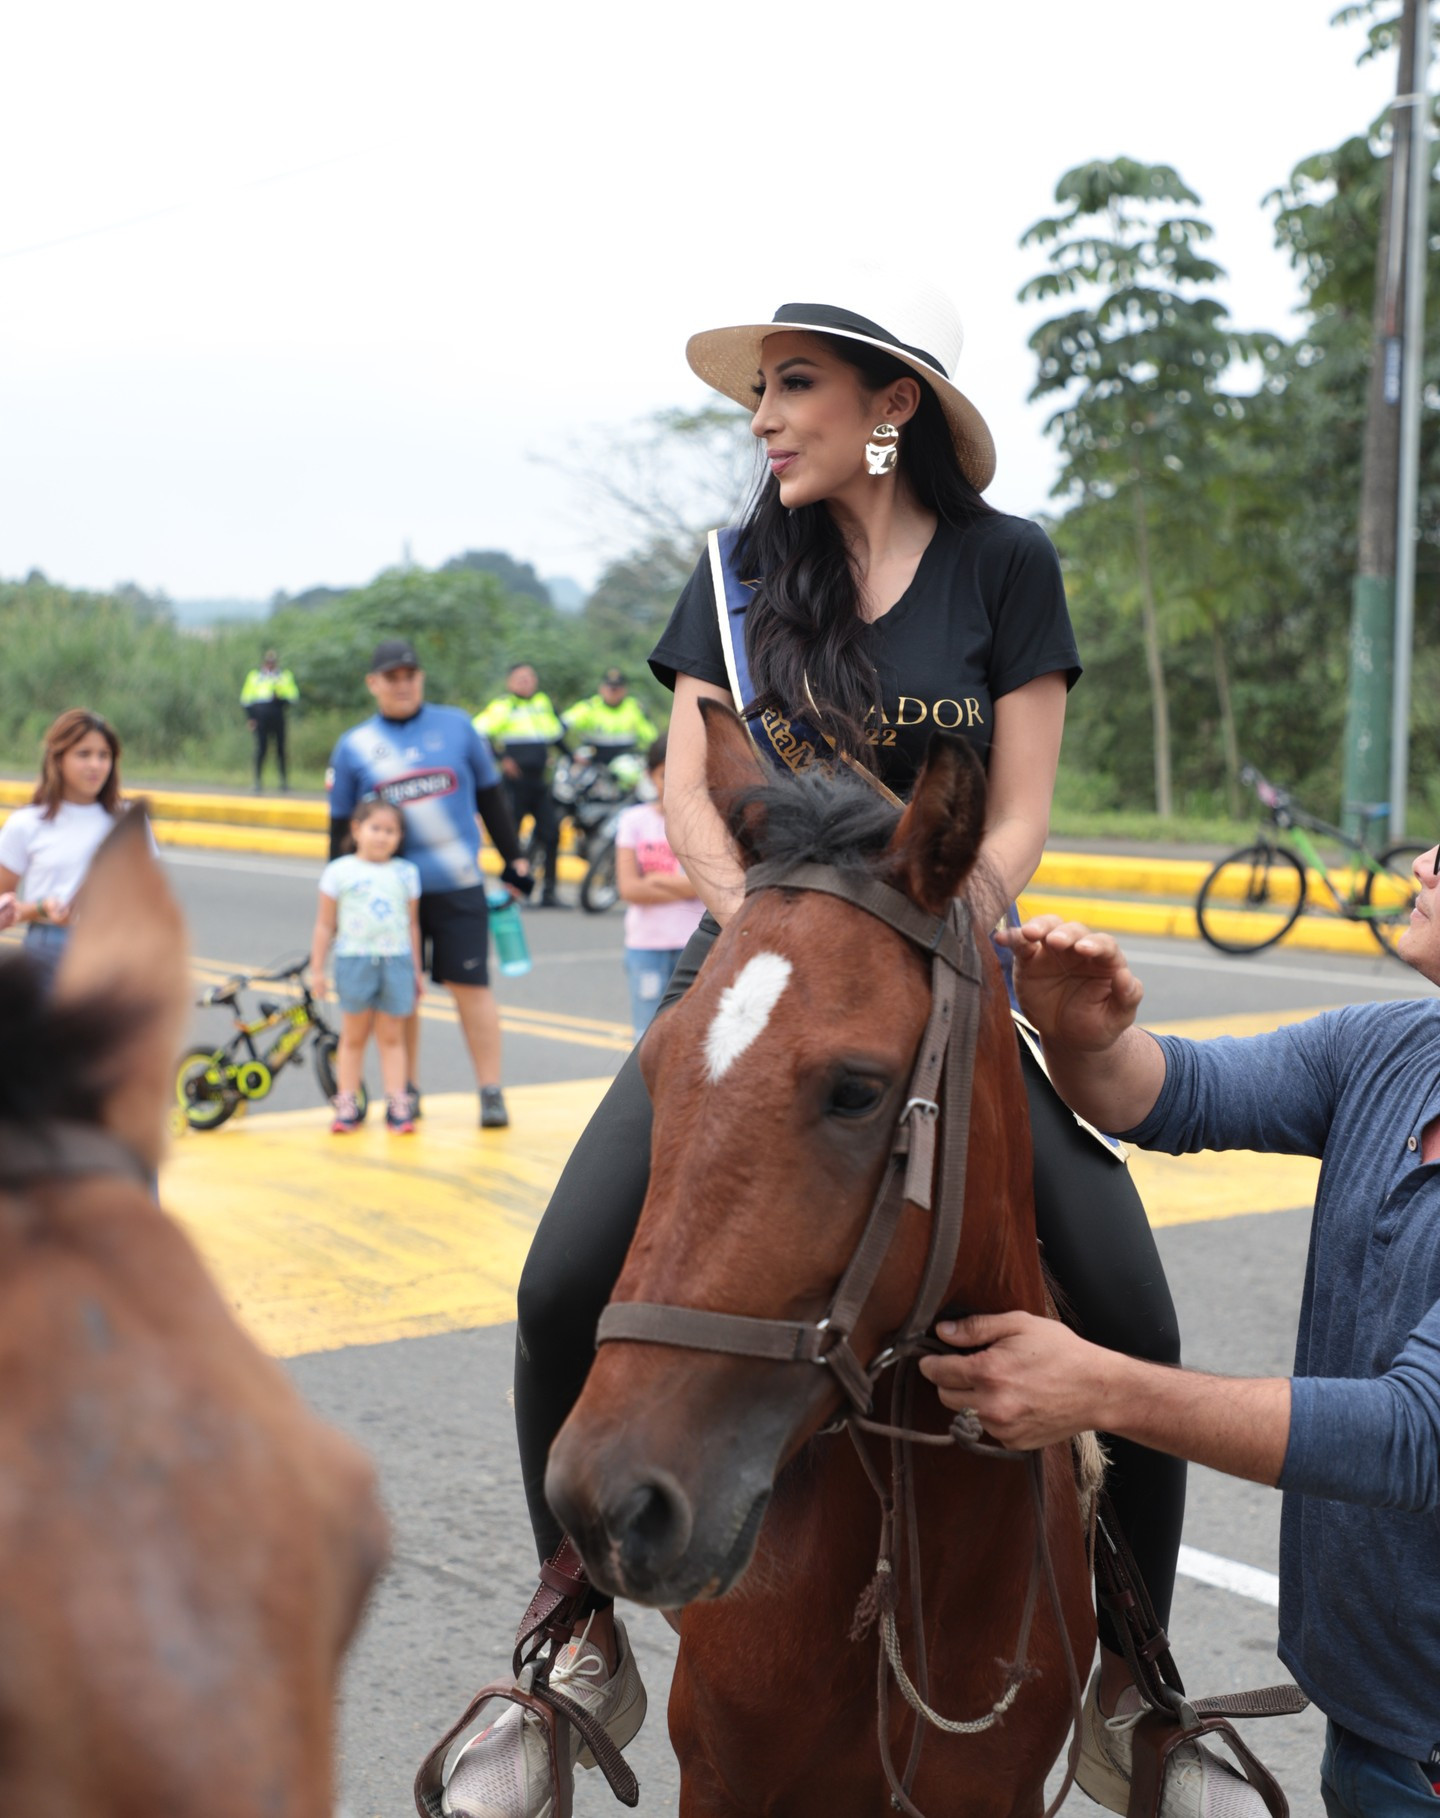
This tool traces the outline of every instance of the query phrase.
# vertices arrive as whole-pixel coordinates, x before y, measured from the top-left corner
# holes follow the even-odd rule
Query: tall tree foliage
[[[1209,461],[1211,431],[1235,406],[1221,385],[1226,371],[1252,344],[1229,326],[1226,307],[1203,290],[1224,274],[1201,250],[1213,236],[1209,224],[1190,212],[1199,200],[1172,168],[1122,157],[1079,165],[1060,178],[1054,196],[1062,211],[1033,224],[1020,244],[1047,250],[1048,268],[1022,288],[1021,300],[1062,300],[1071,306],[1041,324],[1029,341],[1038,366],[1031,398],[1058,402],[1046,429],[1056,437],[1065,462],[1053,495],[1074,507],[1103,508],[1103,521],[1117,530],[1120,513],[1128,520],[1124,574],[1140,617],[1151,705],[1154,801],[1161,816],[1173,813],[1172,731],[1164,649],[1164,588],[1155,546],[1182,490],[1195,487]]]

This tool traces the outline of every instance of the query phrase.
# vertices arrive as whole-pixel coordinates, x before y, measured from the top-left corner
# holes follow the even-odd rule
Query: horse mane
[[[72,1004],[54,1002],[37,969],[21,953],[0,961],[0,1027],[6,1034],[0,1045],[0,1119],[24,1126],[55,1118],[87,1122],[99,1122],[103,1102],[123,1069],[122,1045],[151,1012],[147,1005],[129,996],[122,1001],[91,996]]]
[[[865,873],[889,882],[886,853],[902,812],[857,777],[815,765],[797,773],[777,771],[764,782],[744,787],[721,798],[718,804],[728,830],[752,867],[774,866],[778,870],[807,862]],[[977,919],[988,929],[1000,917],[1008,900],[996,875],[981,861],[964,881],[963,893]]]
[[[784,859],[787,864],[824,863],[844,869],[875,870],[897,824],[900,812],[872,789],[850,776],[815,767],[796,773],[776,771],[770,779],[735,792],[722,809],[730,832],[755,864]]]

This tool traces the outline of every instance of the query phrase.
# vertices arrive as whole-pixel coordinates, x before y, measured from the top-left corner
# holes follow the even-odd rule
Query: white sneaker
[[[451,1818],[553,1818],[548,1746],[541,1721],[510,1700],[490,1699],[452,1745],[442,1768],[441,1810]],[[551,1686],[600,1719],[617,1747],[622,1748],[639,1732],[648,1703],[623,1623],[615,1619],[618,1654],[616,1671],[611,1674],[598,1647],[588,1641],[589,1625],[560,1652],[550,1675]],[[575,1728],[567,1726],[572,1766],[595,1767],[594,1756]]]
[[[1133,1732],[1146,1709],[1136,1688],[1127,1685],[1119,1696],[1115,1715],[1106,1719],[1098,1707],[1099,1669],[1091,1679],[1084,1703],[1076,1782],[1097,1803],[1119,1814],[1127,1813],[1131,1781]],[[1268,1807],[1247,1780],[1211,1750],[1197,1744],[1183,1744],[1169,1755],[1159,1818],[1268,1818]]]

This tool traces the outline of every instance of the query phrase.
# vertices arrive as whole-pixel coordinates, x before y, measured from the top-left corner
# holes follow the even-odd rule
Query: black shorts
[[[488,986],[488,910],[484,885],[452,891],[421,894],[419,901],[419,920],[422,942],[422,962],[433,982],[465,986]]]

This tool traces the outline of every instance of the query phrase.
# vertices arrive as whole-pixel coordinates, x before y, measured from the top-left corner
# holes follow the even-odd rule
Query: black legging
[[[286,720],[284,707],[279,703],[254,703],[249,711],[254,722],[254,781],[257,789],[261,786],[263,765],[268,748],[273,743],[282,787],[288,783],[286,744]]]
[[[546,900],[554,896],[558,872],[558,851],[560,832],[560,820],[545,772],[522,772],[519,776],[504,778],[507,797],[517,833],[526,814],[533,816],[534,825],[530,843],[530,855],[537,874],[543,876],[543,895]]]
[[[543,1496],[550,1446],[582,1389],[594,1356],[595,1328],[625,1259],[648,1185],[651,1105],[634,1053],[621,1069],[571,1155],[532,1244],[519,1284],[515,1405],[524,1486],[540,1560],[550,1557],[563,1535]],[[1078,1127],[1022,1044],[1021,1053],[1034,1139],[1036,1218],[1048,1265],[1061,1287],[1075,1321],[1092,1341],[1144,1359],[1174,1365],[1180,1361],[1178,1325],[1153,1235],[1129,1172]],[[1164,1626],[1168,1622],[1184,1511],[1185,1462],[1112,1437],[1109,1493]],[[682,955],[660,1008],[674,1002],[691,983],[719,931],[707,914]],[[1102,1640],[1118,1645],[1102,1614]]]

